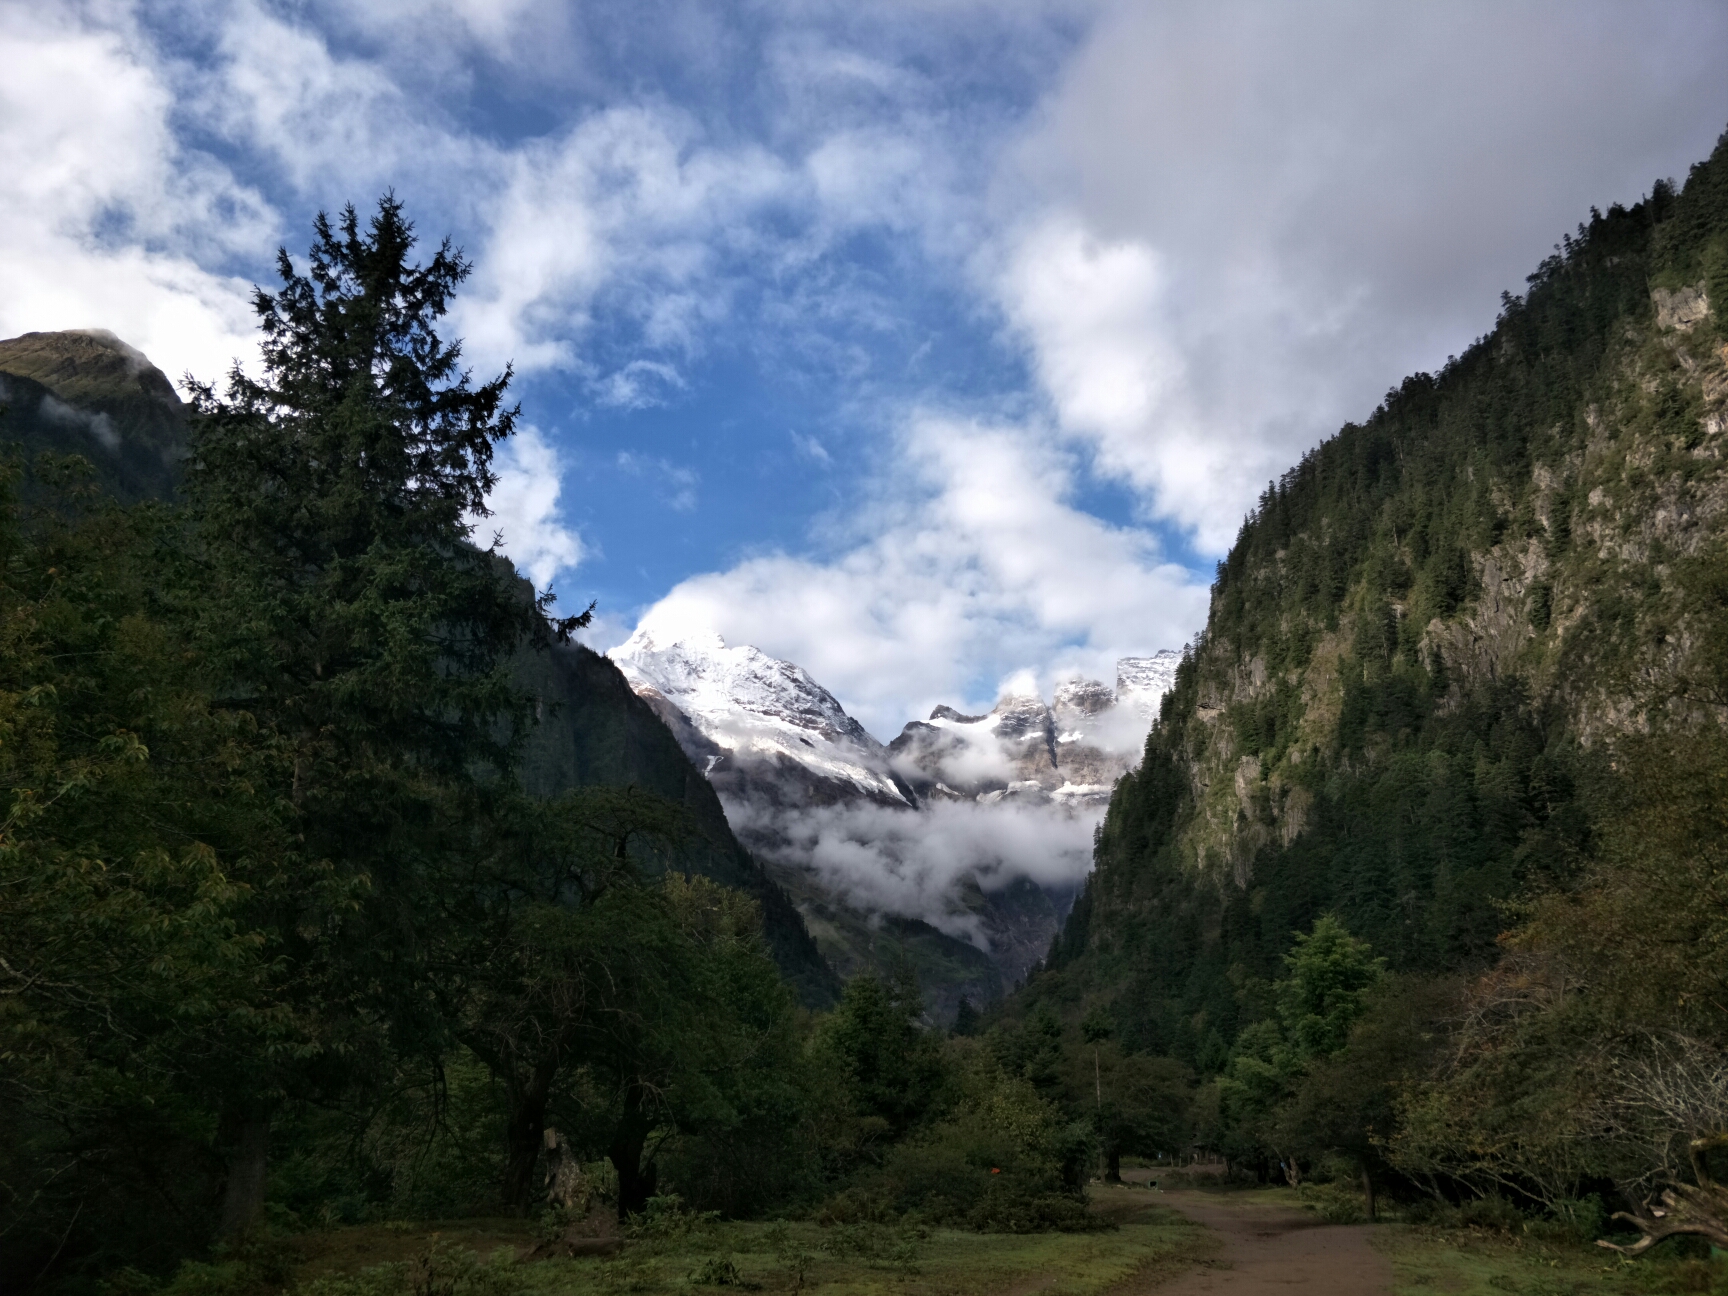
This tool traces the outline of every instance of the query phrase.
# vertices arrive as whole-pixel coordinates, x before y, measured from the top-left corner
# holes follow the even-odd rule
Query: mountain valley
[[[750,646],[729,646],[713,632],[664,633],[644,626],[609,655],[718,791],[738,835],[795,901],[825,957],[842,977],[905,962],[917,973],[937,1020],[951,1020],[963,997],[978,1006],[995,1001],[1045,955],[1089,864],[1093,824],[1142,744],[1158,701],[1173,677],[1179,655],[1171,651],[1119,661],[1115,686],[1078,678],[1060,683],[1051,704],[1031,695],[1005,695],[984,715],[968,715],[944,705],[882,745],[806,672]]]

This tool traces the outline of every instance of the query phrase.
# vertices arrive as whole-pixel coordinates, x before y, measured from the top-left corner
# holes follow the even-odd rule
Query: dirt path
[[[1392,1291],[1391,1263],[1368,1243],[1368,1226],[1326,1226],[1309,1212],[1257,1203],[1246,1194],[1215,1193],[1191,1190],[1162,1192],[1156,1201],[1221,1234],[1225,1249],[1216,1260],[1158,1285],[1148,1296],[1387,1296]]]

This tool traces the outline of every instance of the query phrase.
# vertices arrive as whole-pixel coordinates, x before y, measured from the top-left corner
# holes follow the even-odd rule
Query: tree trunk
[[[615,1131],[608,1155],[616,1171],[618,1182],[618,1215],[621,1222],[630,1216],[644,1211],[648,1199],[656,1193],[657,1169],[653,1164],[642,1166],[641,1157],[653,1123],[642,1107],[640,1092],[633,1088],[627,1093],[624,1113]]]
[[[1376,1197],[1375,1188],[1368,1162],[1364,1159],[1361,1163],[1361,1180],[1364,1193],[1367,1217],[1371,1223],[1376,1221]]]
[[[1104,1177],[1105,1182],[1114,1184],[1122,1182],[1121,1177],[1121,1150],[1119,1144],[1111,1143],[1106,1145],[1106,1171]]]
[[[232,1140],[221,1215],[220,1234],[230,1237],[243,1233],[256,1223],[263,1210],[266,1184],[269,1123],[268,1116],[252,1115],[231,1121]]]
[[[509,1086],[508,1099],[509,1110],[506,1127],[507,1157],[502,1193],[505,1203],[520,1210],[526,1209],[534,1193],[533,1175],[542,1146],[545,1115],[551,1085],[556,1073],[556,1066],[543,1064],[533,1069],[525,1081]]]

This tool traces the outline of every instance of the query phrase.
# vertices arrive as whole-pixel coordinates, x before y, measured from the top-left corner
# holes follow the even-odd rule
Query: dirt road
[[[1368,1243],[1369,1226],[1327,1226],[1307,1211],[1277,1207],[1254,1201],[1250,1195],[1174,1189],[1160,1194],[1157,1200],[1222,1235],[1225,1248],[1216,1260],[1156,1286],[1148,1296],[1389,1296],[1393,1274],[1389,1261]]]

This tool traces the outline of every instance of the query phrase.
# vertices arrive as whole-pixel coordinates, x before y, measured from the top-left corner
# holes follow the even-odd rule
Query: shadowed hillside
[[[519,674],[547,704],[526,759],[524,777],[532,791],[548,796],[582,786],[636,786],[684,806],[696,824],[697,836],[666,868],[699,873],[753,895],[762,906],[768,939],[779,964],[807,1004],[831,1004],[839,989],[838,977],[825,965],[795,909],[733,836],[715,794],[649,707],[634,695],[614,665],[578,644],[521,656]],[[79,454],[92,464],[94,482],[125,503],[171,496],[178,464],[184,455],[187,411],[165,376],[140,353],[104,330],[25,334],[0,343],[0,438],[20,446],[26,466],[37,453]]]

